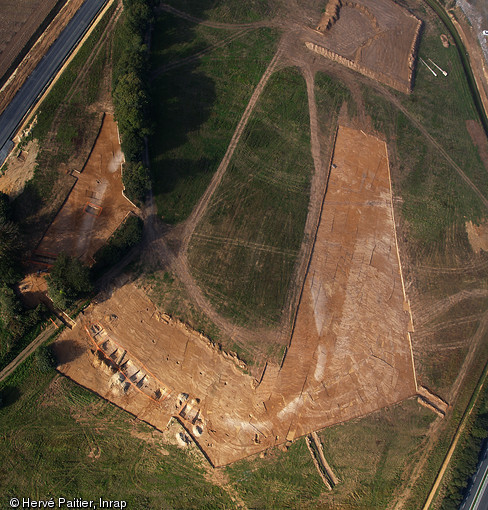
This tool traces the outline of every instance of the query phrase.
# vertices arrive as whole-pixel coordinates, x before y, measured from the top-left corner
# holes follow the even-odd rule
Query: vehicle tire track
[[[193,303],[224,333],[238,343],[245,345],[250,337],[255,338],[257,333],[238,326],[231,321],[222,316],[210,303],[193,277],[190,271],[187,253],[190,240],[197,225],[204,215],[213,196],[227,170],[238,143],[245,129],[253,111],[270,77],[276,69],[283,51],[283,45],[280,43],[276,52],[256,87],[238,124],[224,156],[208,187],[188,218],[184,223],[178,237],[180,244],[176,253],[171,250],[159,224],[156,220],[156,209],[152,195],[149,197],[146,216],[148,220],[147,224],[146,239],[152,253],[168,267],[172,270],[183,285],[188,296]],[[256,354],[266,357],[266,353],[258,345],[264,346],[266,342],[262,342],[255,347]],[[267,333],[263,332],[262,337]]]
[[[431,425],[425,439],[424,443],[419,446],[419,451],[422,452],[409,478],[408,486],[397,498],[395,504],[392,508],[395,510],[401,510],[410,497],[413,488],[423,472],[432,451],[437,444],[446,422],[446,420],[438,417]],[[447,399],[451,408],[455,405],[460,389],[468,372],[474,361],[479,348],[488,331],[488,312],[486,312],[481,319],[480,324],[475,334],[471,339],[469,349],[457,378],[452,386]]]
[[[310,190],[309,209],[305,225],[303,238],[295,270],[289,288],[293,290],[290,292],[285,306],[286,314],[281,333],[282,341],[290,342],[298,308],[312,254],[322,209],[324,195],[326,191],[330,168],[325,166],[323,162],[316,100],[315,95],[315,76],[310,67],[308,66],[301,70],[306,83],[309,112],[311,153],[314,164],[314,171],[311,179]]]
[[[455,294],[446,297],[435,302],[431,305],[426,307],[425,306],[420,310],[415,310],[416,306],[414,308],[415,322],[418,326],[422,326],[430,322],[433,318],[446,312],[451,308],[463,301],[468,299],[488,297],[488,289],[473,289],[471,290],[463,290]]]
[[[222,236],[210,235],[199,233],[194,233],[193,237],[200,239],[204,242],[229,245],[247,248],[258,251],[281,255],[289,257],[295,257],[298,255],[298,251],[294,250],[285,250],[269,245],[263,244],[232,238]]]
[[[226,172],[234,152],[260,96],[262,93],[270,77],[274,71],[282,54],[282,45],[280,44],[274,56],[256,87],[244,112],[239,122],[225,154],[207,189],[186,221],[184,226],[181,252],[181,256],[186,257],[189,241],[194,230],[206,211],[212,197]]]
[[[167,72],[199,60],[203,56],[207,55],[217,49],[224,47],[232,42],[241,38],[251,30],[250,28],[246,28],[232,34],[223,40],[211,45],[208,47],[192,55],[164,65],[155,70],[151,79],[155,79]]]
[[[488,200],[460,167],[455,162],[441,145],[432,137],[418,120],[412,115],[408,111],[394,95],[383,87],[377,86],[377,89],[381,91],[385,97],[397,107],[415,126],[429,141],[439,152],[459,175],[464,182],[468,185],[479,198],[485,207],[488,209]]]
[[[177,9],[165,3],[160,3],[158,9],[159,10],[167,12],[184,19],[195,23],[204,26],[220,29],[233,29],[252,28],[256,28],[270,26],[271,24],[270,22],[262,21],[247,23],[235,23],[237,24],[217,22],[207,21],[191,15]]]

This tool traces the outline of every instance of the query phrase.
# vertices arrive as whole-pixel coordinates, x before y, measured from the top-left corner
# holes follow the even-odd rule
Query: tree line
[[[21,340],[31,330],[37,326],[42,319],[46,317],[47,311],[45,307],[41,305],[33,310],[27,309],[22,303],[14,289],[15,284],[22,278],[21,261],[23,249],[18,223],[15,221],[11,204],[7,195],[0,191],[0,366],[4,366],[15,357]]]
[[[149,78],[149,59],[148,50],[145,38],[153,18],[151,0],[123,0],[124,9],[123,20],[117,28],[113,67],[113,98],[115,117],[118,123],[122,148],[126,161],[123,168],[123,181],[128,198],[138,204],[143,202],[150,185],[147,170],[142,163],[145,146],[144,138],[150,133],[150,117],[148,112],[149,98],[148,84]]]
[[[450,482],[446,488],[444,497],[441,504],[442,510],[457,510],[463,500],[466,496],[471,478],[474,474],[481,455],[483,442],[488,438],[488,393],[485,389],[476,410],[475,416],[467,425],[462,438],[457,447],[455,461],[452,468]]]

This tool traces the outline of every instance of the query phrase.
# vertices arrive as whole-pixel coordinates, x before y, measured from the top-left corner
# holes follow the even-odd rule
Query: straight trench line
[[[386,143],[384,143],[384,148],[386,156],[387,169],[390,195],[390,207],[391,211],[394,235],[394,239],[398,263],[404,301],[408,304],[408,309],[411,325],[414,326],[410,303],[407,296],[406,291],[399,248],[398,241],[394,209],[392,185],[391,181],[390,166],[388,151],[388,147]],[[418,387],[412,341],[411,337],[411,333],[407,330],[407,337],[409,345],[414,383],[416,392],[418,392]]]

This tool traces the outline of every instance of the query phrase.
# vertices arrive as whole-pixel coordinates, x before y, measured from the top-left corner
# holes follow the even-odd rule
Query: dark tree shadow
[[[83,346],[74,340],[70,339],[66,339],[54,343],[52,347],[52,351],[56,359],[57,365],[58,366],[62,364],[70,363],[78,358],[86,351],[86,347]]]
[[[0,408],[5,408],[10,406],[16,402],[20,397],[21,393],[18,387],[16,386],[9,385],[0,390]]]
[[[153,133],[149,140],[149,147],[152,161],[151,166],[155,195],[170,193],[181,185],[199,174],[207,171],[208,167],[207,161],[200,159],[190,160],[175,159],[169,152],[180,147],[187,143],[189,133],[197,131],[210,117],[217,97],[214,80],[199,70],[200,62],[198,58],[171,70],[171,65],[194,55],[208,46],[204,41],[197,42],[197,35],[195,31],[195,24],[164,12],[158,19],[153,32],[152,55],[151,59],[153,78],[151,85],[151,97]],[[167,219],[173,224],[178,218]]]

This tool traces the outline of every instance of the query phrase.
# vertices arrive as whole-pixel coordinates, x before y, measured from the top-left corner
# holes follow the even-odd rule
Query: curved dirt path
[[[184,224],[182,238],[181,255],[186,257],[189,241],[194,230],[206,211],[212,197],[226,172],[234,152],[260,96],[262,93],[270,77],[275,70],[283,51],[283,47],[280,43],[274,56],[256,87],[244,112],[238,124],[224,156],[208,187],[203,195]]]
[[[146,231],[146,244],[150,244],[150,251],[153,255],[153,260],[162,260],[171,268],[177,277],[184,286],[189,298],[219,329],[239,343],[247,343],[251,334],[250,330],[237,326],[217,312],[207,299],[191,274],[188,262],[187,253],[190,240],[197,225],[205,213],[212,197],[226,172],[239,141],[254,109],[270,77],[276,69],[283,50],[281,43],[256,87],[238,124],[224,156],[208,187],[188,218],[174,235],[177,239],[179,246],[176,254],[170,248],[161,226],[157,222],[157,211],[151,194],[147,208],[148,227]],[[266,336],[269,332],[260,332],[252,331],[253,338]],[[261,342],[252,348],[261,355],[264,351],[259,353]]]
[[[314,165],[310,188],[309,209],[304,229],[303,241],[301,245],[296,267],[290,285],[291,290],[287,300],[281,333],[282,341],[291,341],[291,333],[295,320],[313,250],[318,227],[329,174],[329,167],[325,165],[322,156],[322,150],[320,142],[320,132],[315,94],[315,74],[308,65],[301,69],[306,83],[309,113],[311,153]]]

